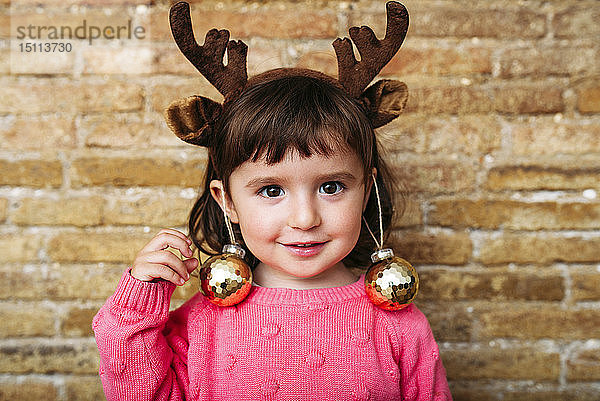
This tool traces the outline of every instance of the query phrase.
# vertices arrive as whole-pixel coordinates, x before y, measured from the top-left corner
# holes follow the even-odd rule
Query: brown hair
[[[210,194],[210,181],[222,179],[225,189],[229,194],[229,177],[236,168],[246,161],[256,161],[263,156],[269,164],[279,163],[290,150],[297,151],[300,156],[308,157],[314,154],[328,155],[341,150],[353,150],[363,162],[365,183],[370,179],[372,167],[377,169],[377,182],[380,192],[384,232],[388,232],[394,211],[394,182],[386,165],[379,153],[374,130],[361,105],[334,84],[314,77],[298,76],[290,76],[264,81],[247,87],[238,98],[226,105],[208,141],[209,158],[205,173],[202,192],[192,208],[189,219],[189,232],[196,246],[205,253],[212,254],[221,249],[229,240],[222,211]],[[362,267],[368,265],[369,256],[376,245],[364,225],[354,250],[343,260],[347,267]],[[365,219],[376,235],[379,227],[377,202],[373,189],[364,213]],[[247,260],[253,269],[259,262],[245,246],[238,225],[233,224],[236,238],[247,251]]]

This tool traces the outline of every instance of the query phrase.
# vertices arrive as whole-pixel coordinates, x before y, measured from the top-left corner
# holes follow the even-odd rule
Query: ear
[[[360,98],[367,109],[367,115],[370,119],[375,129],[388,123],[400,115],[404,109],[408,98],[408,88],[403,82],[392,80],[380,80],[365,90]]]
[[[363,214],[366,209],[367,204],[370,198],[371,190],[373,185],[373,181],[376,179],[377,175],[377,170],[376,168],[372,168],[371,175],[370,179],[367,182],[365,190],[365,194],[363,204]]]
[[[214,122],[220,115],[222,110],[222,105],[202,96],[193,96],[183,99],[177,100],[170,104],[165,113],[166,122],[169,127],[178,137],[184,141],[195,145],[204,146],[209,146]]]
[[[210,183],[210,191],[213,198],[225,212],[228,216],[232,223],[236,224],[239,222],[238,215],[236,211],[235,207],[231,199],[224,190],[222,181],[218,180],[212,180]],[[225,206],[223,203],[223,196],[225,199]]]

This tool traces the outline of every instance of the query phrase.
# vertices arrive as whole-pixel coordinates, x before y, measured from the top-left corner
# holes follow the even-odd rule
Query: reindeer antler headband
[[[181,1],[170,8],[170,21],[172,33],[180,50],[197,69],[224,97],[224,104],[230,102],[239,96],[244,89],[257,83],[290,76],[308,76],[324,80],[341,88],[350,96],[361,103],[374,128],[385,125],[398,116],[404,108],[408,95],[407,87],[403,82],[391,80],[380,80],[367,89],[367,86],[398,51],[406,35],[408,27],[408,14],[406,8],[398,2],[391,1],[386,4],[387,16],[386,34],[383,40],[378,40],[372,30],[366,26],[350,28],[349,32],[352,42],[348,38],[336,39],[333,43],[338,62],[338,80],[317,71],[299,68],[281,68],[268,71],[248,79],[246,65],[247,45],[241,41],[229,41],[229,31],[212,29],[206,34],[204,45],[200,46],[195,40],[192,27],[189,5]],[[209,138],[214,124],[221,114],[224,105],[201,96],[192,96],[172,103],[166,111],[166,121],[171,130],[181,139],[189,143],[202,146],[209,146]],[[356,60],[352,46],[353,41],[361,55],[361,61]],[[223,65],[223,59],[227,49],[228,65]]]

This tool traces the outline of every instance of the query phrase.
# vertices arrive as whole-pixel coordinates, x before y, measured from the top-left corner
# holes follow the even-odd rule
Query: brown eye
[[[262,196],[270,198],[277,197],[283,195],[283,191],[280,187],[273,185],[270,186],[265,187],[259,192]]]
[[[343,189],[343,185],[342,184],[338,182],[333,181],[331,182],[327,182],[321,185],[319,192],[322,193],[326,194],[331,195],[335,194]]]

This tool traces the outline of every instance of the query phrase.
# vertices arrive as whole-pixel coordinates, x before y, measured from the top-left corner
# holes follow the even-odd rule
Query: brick
[[[6,220],[8,207],[8,200],[4,198],[0,198],[0,222],[4,222]]]
[[[438,37],[483,37],[508,39],[525,38],[539,38],[545,35],[546,29],[546,18],[544,14],[535,12],[524,8],[515,7],[498,9],[466,8],[425,5],[416,2],[409,9],[411,21],[409,35],[413,36]],[[367,25],[373,28],[380,38],[384,36],[386,19],[384,12],[369,15],[362,12],[350,13],[350,26],[356,26]]]
[[[277,42],[253,39],[248,43],[249,49],[247,56],[247,70],[249,77],[267,70],[282,67],[284,64],[281,58],[282,50]],[[185,75],[197,77],[201,73],[189,62],[174,43],[160,47],[155,47],[155,73],[163,73]],[[337,68],[334,73],[337,74]]]
[[[55,323],[55,312],[49,307],[38,304],[6,303],[0,303],[0,319],[3,323],[0,327],[0,338],[15,337],[36,337],[53,336],[56,334]]]
[[[562,89],[553,85],[551,86],[538,85],[534,86],[510,86],[494,88],[494,109],[501,113],[516,114],[558,113],[564,111],[564,103],[562,97]]]
[[[3,139],[0,144],[0,147],[4,149],[70,149],[76,146],[75,128],[73,118],[63,119],[49,118],[38,120],[34,120],[18,118],[13,125],[6,129],[0,129],[0,133]]]
[[[596,262],[600,260],[600,238],[587,238],[579,236],[567,237],[527,234],[506,234],[501,236],[488,238],[482,241],[479,259],[483,264],[524,263],[549,264],[555,262]]]
[[[44,298],[44,293],[42,288],[44,283],[40,280],[35,280],[36,276],[31,270],[26,270],[21,267],[23,266],[12,266],[0,266],[0,299],[29,299]]]
[[[0,160],[0,171],[3,171],[0,175],[0,185],[22,186],[44,188],[59,188],[62,184],[62,163],[58,161],[32,160],[26,160],[12,161]]]
[[[82,49],[83,67],[83,74],[150,74],[155,72],[155,52],[149,45],[143,46],[137,45],[117,47],[108,47],[92,46]]]
[[[334,12],[325,9],[315,10],[306,9],[303,5],[294,7],[290,7],[286,10],[270,9],[259,10],[243,14],[236,15],[234,19],[228,21],[235,24],[235,28],[232,28],[233,32],[237,32],[236,36],[245,37],[259,37],[289,39],[307,38],[314,39],[329,39],[337,37],[338,29],[338,23],[337,18]]]
[[[168,10],[155,7],[150,10],[150,37],[153,42],[167,42],[171,44],[174,42],[169,23],[169,14]],[[197,42],[202,45],[204,41],[204,36],[206,32],[201,32],[198,24],[202,22],[202,19],[199,20],[192,15],[192,21]],[[222,23],[214,27],[221,29]]]
[[[558,353],[540,351],[534,348],[524,347],[508,348],[480,346],[476,348],[448,350],[442,351],[442,357],[447,373],[448,380],[478,380],[493,379],[551,381],[558,381],[560,370],[560,357]]]
[[[471,164],[451,161],[413,163],[398,159],[396,160],[391,160],[392,173],[405,184],[408,193],[423,192],[434,194],[462,192],[468,191],[474,188],[475,184],[475,170]]]
[[[87,147],[112,148],[124,148],[129,149],[133,148],[148,149],[183,146],[192,146],[187,145],[173,134],[164,124],[150,123],[133,120],[129,118],[117,118],[113,115],[101,115],[84,119],[81,123],[80,129],[85,138],[85,144]]]
[[[558,275],[527,273],[518,273],[502,270],[479,272],[460,272],[445,270],[429,270],[420,273],[420,296],[423,300],[432,301],[448,301],[452,302],[476,299],[494,301],[518,300],[539,301],[561,301],[565,295],[565,286],[562,278]]]
[[[433,202],[433,208],[428,215],[428,222],[433,225],[462,228],[467,227],[489,229],[503,228],[516,230],[565,229],[595,229],[600,228],[600,204],[576,202],[572,203],[538,202],[523,202],[508,200],[489,200],[485,199],[473,200],[458,199],[454,200],[439,200]]]
[[[0,75],[6,75],[10,74],[11,68],[11,51],[8,49],[4,49],[0,50]],[[1,17],[0,19],[0,24],[1,22]]]
[[[114,225],[144,225],[160,227],[186,225],[190,212],[195,200],[167,197],[161,199],[149,198],[141,198],[134,201],[130,200],[117,200],[111,203],[105,213],[105,224]]]
[[[105,398],[100,377],[98,375],[90,377],[65,377],[65,387],[66,399],[70,401],[98,401],[105,400]]]
[[[155,61],[154,72],[158,74],[175,74],[182,75],[197,76],[200,74],[196,68],[185,57],[178,48],[174,42],[163,46],[156,44],[155,47]]]
[[[524,391],[513,391],[505,392],[504,395],[503,400],[508,401],[597,401],[598,393],[596,389],[592,388],[570,387],[568,385],[566,390],[561,390],[539,391],[532,392],[532,390]]]
[[[415,302],[419,308],[427,317],[433,331],[435,339],[439,342],[467,342],[471,340],[473,329],[473,320],[471,314],[466,311],[463,307],[455,303],[442,302],[438,303],[425,302],[422,296],[418,295]]]
[[[54,112],[58,110],[69,113],[80,112],[97,112],[136,111],[141,110],[143,106],[143,91],[140,85],[106,80],[104,84],[90,83],[82,81],[77,84],[65,83],[59,80],[39,79],[16,83],[9,83],[3,87],[4,95],[0,100],[0,113],[35,113]]]
[[[93,337],[94,335],[91,327],[93,318],[98,311],[100,307],[84,307],[76,306],[69,309],[60,323],[60,330],[62,335],[66,337]]]
[[[0,400],[7,400],[32,401],[38,401],[42,400],[47,401],[58,401],[58,390],[50,380],[44,379],[29,378],[22,380],[16,380],[10,377],[7,381],[0,381]]]
[[[114,292],[117,283],[125,267],[119,267],[77,266],[62,266],[58,264],[53,264],[42,268],[30,267],[26,269],[20,266],[0,266],[0,299],[29,300],[38,300],[48,298],[55,300],[71,299],[104,300]]]
[[[22,262],[30,262],[38,259],[38,254],[41,248],[41,238],[39,235],[21,234],[4,234],[0,236],[0,253],[2,256],[3,263]]]
[[[43,282],[19,296],[26,297],[46,297],[56,300],[69,300],[76,299],[89,301],[94,300],[102,301],[107,299],[115,290],[118,282],[126,266],[101,266],[61,265],[55,264],[49,270],[48,275]],[[131,263],[131,260],[126,263]]]
[[[34,226],[43,225],[73,225],[79,227],[93,226],[102,224],[102,213],[104,206],[104,200],[99,197],[87,197],[85,198],[64,198],[60,199],[36,198],[25,198],[20,200],[17,207],[11,212],[11,223],[19,225],[30,225]]]
[[[542,155],[571,154],[600,153],[600,124],[591,124],[555,123],[545,120],[527,124],[514,126],[512,132],[512,153],[519,155]]]
[[[576,189],[599,188],[598,176],[600,173],[600,168],[592,166],[588,167],[584,166],[579,167],[566,165],[560,166],[526,165],[519,166],[499,166],[491,168],[488,174],[486,185],[487,188],[493,191],[504,190],[551,190]]]
[[[420,225],[423,223],[423,214],[420,203],[415,199],[406,199],[404,206],[404,211],[402,215],[398,215],[402,209],[398,204],[396,207],[396,211],[397,215],[394,217],[394,221],[392,223],[392,228],[410,227]]]
[[[52,6],[81,5],[91,5],[98,4],[91,0],[26,0],[19,0],[19,5],[37,5],[42,4],[46,6]],[[152,5],[152,0],[102,0],[102,5],[122,5],[127,4],[148,5]]]
[[[75,67],[76,61],[76,56],[75,52],[60,51],[52,52],[30,52],[22,51],[20,46],[26,43],[14,40],[10,57],[10,70],[11,74],[30,74],[34,75],[47,74],[63,75],[72,73]],[[51,42],[49,43],[59,43],[64,46],[65,41]],[[40,44],[45,42],[36,42]]]
[[[491,49],[470,47],[458,49],[454,47],[450,48],[428,47],[425,45],[419,47],[409,46],[403,46],[396,56],[383,68],[380,74],[384,76],[388,75],[399,76],[414,74],[434,75],[475,74],[491,74],[492,70],[491,57]]]
[[[560,38],[574,38],[578,39],[584,37],[597,38],[600,33],[600,29],[597,22],[600,18],[600,8],[597,3],[591,2],[586,5],[578,6],[571,6],[562,11],[556,13],[553,18],[552,27],[555,37]]]
[[[288,3],[285,10],[267,6],[245,12],[238,12],[226,10],[218,11],[193,7],[191,14],[194,32],[200,45],[204,43],[206,32],[213,28],[230,30],[231,40],[259,37],[266,38],[297,39],[301,38],[310,39],[328,39],[337,37],[338,27],[337,17],[332,11],[324,9],[312,10],[300,5],[294,6]],[[166,12],[157,11],[152,14],[151,32],[154,39],[162,41],[173,41],[168,25]]]
[[[311,47],[311,49],[302,53],[294,67],[311,69],[322,72],[333,77],[337,77],[338,73],[338,65],[336,55],[333,47],[328,47],[325,49],[315,48]]]
[[[578,381],[596,381],[600,380],[600,349],[597,348],[593,349],[585,349],[577,351],[567,362],[567,380],[575,382]]]
[[[484,312],[479,316],[479,329],[478,334],[482,340],[500,337],[523,339],[548,339],[581,340],[592,338],[597,338],[600,334],[600,310],[564,310],[559,308],[553,303],[546,306],[537,305],[533,306],[506,308]]]
[[[166,109],[173,101],[195,95],[200,95],[211,99],[217,102],[222,102],[223,98],[216,89],[205,79],[200,77],[193,80],[187,81],[178,78],[178,83],[174,83],[170,85],[157,85],[152,87],[150,97],[151,108],[162,115]]]
[[[96,373],[98,368],[98,352],[94,341],[79,342],[54,340],[50,342],[35,340],[25,340],[8,344],[0,344],[0,373],[43,373],[47,374],[58,373],[66,373],[89,374]]]
[[[537,78],[543,78],[549,75],[558,75],[563,76],[583,74],[587,73],[591,74],[598,70],[597,60],[598,60],[597,50],[592,48],[578,47],[573,47],[563,48],[556,46],[553,47],[543,48],[509,49],[503,52],[500,57],[500,77],[507,78],[529,76]]]
[[[80,233],[64,233],[56,235],[50,239],[47,252],[49,257],[54,261],[63,262],[104,262],[131,263],[138,252],[142,249],[152,236],[148,235],[136,235],[117,233],[92,233],[82,232]]]
[[[9,13],[3,13],[1,14],[0,15],[0,38],[10,38],[11,33],[10,29],[11,25],[11,19],[10,15],[7,14]]]
[[[395,231],[390,238],[390,246],[396,249],[396,254],[414,264],[437,264],[460,265],[465,264],[470,258],[472,250],[472,244],[468,235],[463,233],[448,235],[444,234],[434,235],[429,235],[417,233],[410,233]]]
[[[138,158],[112,158],[90,157],[73,160],[71,167],[71,182],[73,187],[77,188],[87,186],[109,185],[118,186],[151,186],[174,185],[184,187],[198,187],[202,179],[202,174],[189,174],[193,171],[203,171],[205,166],[205,159],[179,161],[166,159]]]
[[[580,301],[600,301],[600,272],[596,271],[578,271],[571,271],[571,278],[572,282],[571,287],[571,294],[573,301],[577,302]]]
[[[278,41],[260,40],[252,40],[249,45],[250,46],[247,57],[247,63],[248,75],[252,76],[268,70],[284,67],[284,63],[282,57],[283,52],[286,51]],[[334,75],[337,77],[337,69]]]
[[[456,382],[450,381],[449,385],[453,400],[458,401],[498,401],[498,389],[487,385],[474,382]]]
[[[439,85],[434,87],[411,88],[410,93],[406,107],[406,112],[419,112],[429,114],[461,114],[486,113],[491,112],[494,108],[492,101],[487,93],[480,88],[466,87],[456,87]]]
[[[577,94],[577,109],[582,113],[596,113],[600,112],[600,86],[593,87],[589,87],[585,88],[579,90]]]
[[[107,81],[106,85],[86,85],[79,88],[73,88],[73,90],[78,90],[82,92],[76,99],[77,103],[73,106],[77,107],[76,111],[99,112],[126,111],[138,111],[143,109],[143,103],[144,99],[142,86],[135,84],[128,84],[120,82],[113,82]],[[102,92],[102,96],[97,95]]]
[[[499,148],[501,139],[500,134],[501,128],[498,122],[492,117],[484,115],[472,115],[437,117],[423,115],[407,114],[396,120],[392,123],[378,130],[377,136],[387,151],[405,151],[432,154],[441,154],[445,155],[458,154],[471,156],[476,155],[487,154]]]

